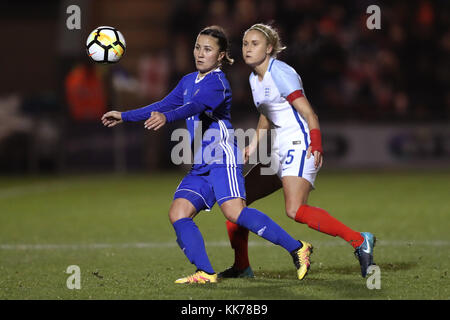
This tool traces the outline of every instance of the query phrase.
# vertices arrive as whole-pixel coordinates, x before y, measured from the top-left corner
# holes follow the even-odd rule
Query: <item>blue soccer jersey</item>
[[[230,114],[232,97],[230,85],[224,74],[219,68],[200,78],[198,72],[191,73],[183,77],[174,89],[162,100],[142,108],[121,113],[123,121],[141,121],[150,118],[151,112],[156,111],[163,113],[169,123],[185,118],[190,137],[194,163],[190,172],[199,173],[204,173],[217,166],[238,167],[242,163],[241,154],[234,137]]]

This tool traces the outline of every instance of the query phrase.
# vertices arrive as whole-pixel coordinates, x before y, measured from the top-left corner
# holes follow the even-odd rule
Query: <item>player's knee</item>
[[[227,210],[222,210],[224,215],[227,220],[233,223],[236,223],[238,219],[239,215],[242,210],[235,208],[230,208]]]
[[[168,213],[169,219],[172,224],[181,219],[185,217],[178,211],[174,210],[169,210],[169,215]]]
[[[302,205],[307,204],[302,201],[301,203],[287,204],[286,205],[286,215],[290,218],[294,220],[296,219],[297,213],[299,209]]]
[[[286,207],[286,214],[289,218],[294,219],[295,219],[296,212],[297,211],[292,208],[294,207]]]
[[[193,218],[194,216],[185,211],[177,210],[171,211],[173,210],[169,211],[169,219],[172,224],[181,219],[186,218]]]
[[[244,202],[242,199],[233,199],[225,202],[221,205],[221,209],[226,219],[234,223],[237,221],[240,214],[244,207],[245,207]]]
[[[168,217],[169,215],[169,219],[172,224],[181,219],[186,218],[193,218],[195,215],[195,209],[191,204],[186,201],[182,200],[177,201],[178,199],[174,201],[174,202],[169,210]]]

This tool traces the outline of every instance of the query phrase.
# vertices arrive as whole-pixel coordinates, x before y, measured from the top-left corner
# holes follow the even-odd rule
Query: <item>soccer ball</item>
[[[86,48],[88,56],[95,62],[100,63],[109,64],[118,62],[122,58],[125,53],[126,45],[125,40],[122,34],[116,29],[112,27],[106,26],[101,26],[92,31],[89,35],[86,42]]]

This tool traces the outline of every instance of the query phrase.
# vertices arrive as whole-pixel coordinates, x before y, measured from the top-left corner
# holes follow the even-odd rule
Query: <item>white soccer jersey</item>
[[[304,91],[301,79],[294,69],[285,63],[277,59],[271,58],[268,69],[266,72],[262,81],[259,80],[257,75],[252,72],[249,79],[255,105],[259,112],[266,116],[272,124],[272,126],[276,131],[278,136],[282,138],[292,138],[295,143],[301,145],[303,149],[307,149],[310,143],[308,123],[302,117],[298,111],[289,103],[296,99],[304,95]]]
[[[272,128],[275,129],[276,135],[272,147],[272,156],[279,162],[279,166],[275,170],[280,177],[289,175],[300,176],[310,181],[313,186],[317,171],[314,167],[314,157],[307,159],[305,158],[310,142],[309,128],[307,122],[301,115],[291,104],[296,98],[304,96],[304,91],[301,79],[295,70],[287,64],[277,59],[271,58],[266,72],[261,82],[255,73],[251,73],[249,79],[255,105],[259,112],[266,116],[271,123]]]

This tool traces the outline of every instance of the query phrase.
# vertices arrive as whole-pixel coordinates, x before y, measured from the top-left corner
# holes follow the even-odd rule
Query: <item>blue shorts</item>
[[[202,210],[210,210],[214,205],[216,201],[219,206],[226,201],[235,198],[241,198],[245,200],[245,184],[242,172],[242,167],[220,166],[218,167],[214,167],[208,172],[204,174],[197,174],[190,172],[185,176],[175,191],[173,199],[182,198],[186,199],[192,203],[198,212]]]

